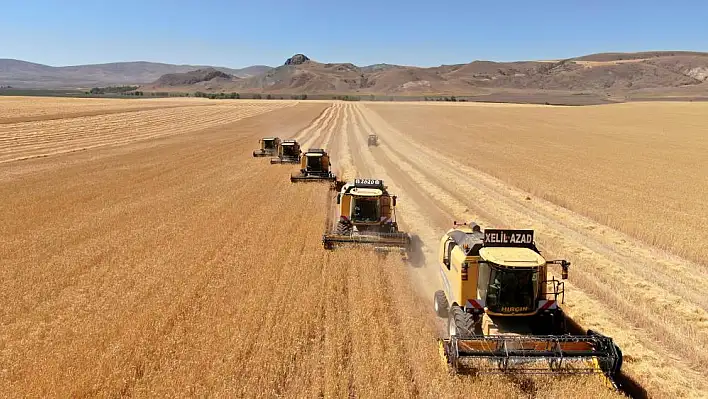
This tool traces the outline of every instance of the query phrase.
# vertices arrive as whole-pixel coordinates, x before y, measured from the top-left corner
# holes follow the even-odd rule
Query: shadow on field
[[[412,266],[416,268],[420,268],[425,266],[425,256],[422,249],[423,247],[423,243],[419,236],[411,233],[411,250],[408,257],[409,262]]]
[[[614,377],[616,383],[620,391],[629,397],[635,399],[645,399],[649,398],[647,391],[635,380],[630,376],[626,374],[622,369],[620,373]],[[583,328],[580,324],[567,315],[566,316],[566,322],[569,333],[573,335],[583,335],[587,333],[587,329]]]

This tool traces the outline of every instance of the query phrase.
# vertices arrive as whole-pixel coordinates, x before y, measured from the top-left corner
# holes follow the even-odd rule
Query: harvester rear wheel
[[[456,335],[459,338],[466,338],[474,336],[475,328],[475,323],[471,314],[467,313],[459,306],[455,305],[450,309],[448,317],[448,329],[450,336]]]
[[[440,290],[435,292],[434,299],[434,308],[436,313],[438,317],[444,318],[448,317],[449,305],[446,297],[444,291]]]

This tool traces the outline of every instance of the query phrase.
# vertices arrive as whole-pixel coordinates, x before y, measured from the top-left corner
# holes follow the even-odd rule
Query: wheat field
[[[52,97],[22,97],[2,96],[0,100],[0,124],[69,118],[84,116],[103,115],[114,113],[137,111],[162,108],[179,107],[187,105],[201,105],[205,106],[214,104],[203,98],[165,98],[131,99],[70,98]]]
[[[532,192],[509,171],[520,167],[537,179],[545,173],[541,157],[520,165],[517,151],[539,151],[540,142],[504,139],[504,135],[517,134],[510,120],[536,117],[545,129],[525,120],[529,138],[573,124],[580,130],[583,112],[601,112],[581,107],[566,119],[537,116],[550,111],[542,107],[489,107],[294,101],[108,100],[0,99],[0,284],[0,390],[6,396],[95,397],[135,396],[300,397],[619,397],[595,377],[451,376],[439,356],[436,340],[443,324],[432,312],[432,292],[437,288],[434,244],[455,218],[475,219],[490,227],[535,227],[543,250],[573,261],[565,308],[582,325],[614,336],[625,353],[625,370],[648,390],[651,397],[699,397],[707,392],[699,366],[705,365],[704,351],[680,349],[691,341],[705,346],[704,278],[691,279],[682,252],[670,253],[668,247],[586,213],[575,204],[537,195],[541,192],[557,193],[559,198],[583,198],[582,190],[591,190],[592,175],[583,175],[571,185],[553,186],[557,180],[544,177]],[[306,147],[327,148],[340,178],[381,177],[399,198],[399,224],[421,241],[423,261],[415,265],[357,250],[324,251],[320,241],[333,197],[324,184],[290,184],[291,165],[270,165],[266,159],[250,157],[259,137],[271,135],[298,139]],[[554,162],[570,159],[574,146],[558,137],[540,136],[556,148]],[[372,131],[380,134],[382,146],[368,149],[365,136]],[[642,219],[655,218],[647,201]],[[473,135],[494,128],[505,134]],[[615,184],[621,187],[623,172],[617,170]],[[671,309],[672,301],[683,301],[681,309]],[[557,172],[572,176],[575,169],[565,168]],[[586,148],[598,140],[584,137]],[[468,128],[486,119],[486,127]]]

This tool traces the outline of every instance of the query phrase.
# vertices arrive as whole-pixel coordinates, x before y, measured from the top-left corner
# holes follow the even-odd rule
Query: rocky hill
[[[14,87],[31,88],[68,88],[83,87],[144,84],[153,82],[165,74],[184,73],[199,69],[212,68],[233,76],[244,78],[261,74],[273,68],[259,64],[241,69],[188,65],[178,65],[148,62],[127,62],[87,65],[57,67],[11,59],[0,59],[0,85],[10,85]]]
[[[450,95],[479,95],[513,91],[518,93],[541,92],[580,93],[600,96],[625,95],[629,93],[640,93],[673,91],[708,95],[708,53],[684,52],[619,53],[596,54],[564,60],[507,62],[477,61],[465,64],[450,65],[428,68],[382,64],[361,67],[350,63],[320,63],[302,54],[297,54],[287,59],[284,64],[259,75],[236,80],[213,82],[210,90],[273,93],[341,94]],[[157,81],[155,87],[161,86]]]
[[[173,86],[180,87],[196,84],[202,82],[206,82],[214,80],[228,82],[238,79],[238,78],[213,68],[207,68],[181,73],[165,74],[153,83],[157,87]]]

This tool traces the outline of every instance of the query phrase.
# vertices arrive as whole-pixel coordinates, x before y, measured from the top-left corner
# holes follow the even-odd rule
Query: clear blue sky
[[[222,0],[162,1],[148,0],[22,1],[0,0],[0,58],[14,58],[57,66],[120,61],[147,61],[239,67],[256,64],[279,65],[290,55],[300,52],[320,62],[352,62],[359,65],[378,63],[430,66],[468,62],[477,59],[500,61],[561,58],[606,51],[675,50],[708,51],[708,0],[681,1],[627,0],[524,0],[410,1],[296,0],[288,1],[258,0],[247,2]]]

